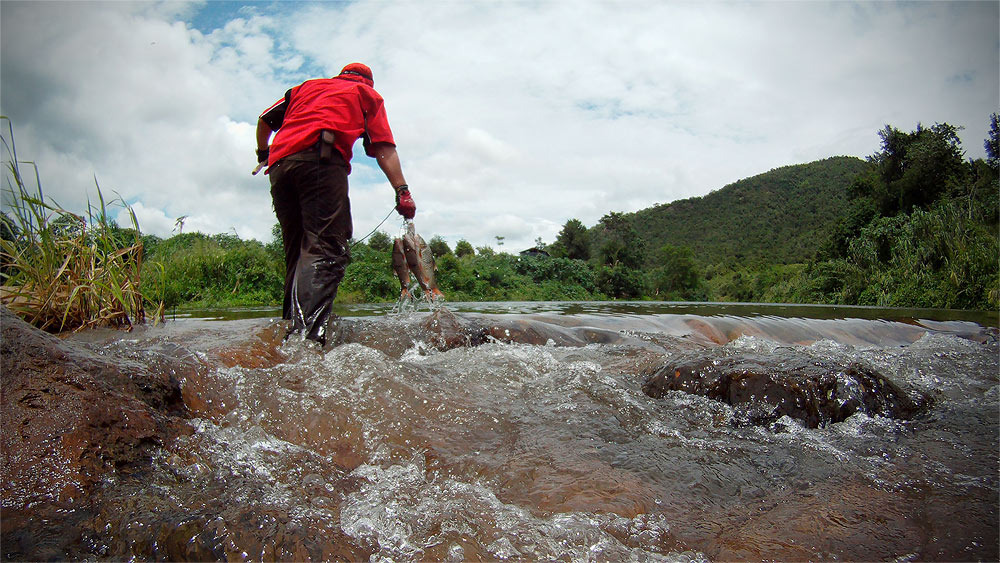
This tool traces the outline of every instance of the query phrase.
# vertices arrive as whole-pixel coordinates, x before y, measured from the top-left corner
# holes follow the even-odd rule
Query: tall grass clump
[[[0,302],[34,326],[50,332],[57,332],[101,326],[130,329],[134,324],[145,322],[147,301],[152,305],[154,320],[159,320],[163,313],[162,300],[148,299],[140,292],[140,274],[143,252],[142,239],[134,212],[121,198],[106,202],[98,185],[98,204],[89,203],[86,217],[71,212],[45,200],[35,163],[18,161],[11,131],[10,140],[2,139],[9,160],[6,164],[7,175],[3,193],[4,204],[2,236],[0,243]],[[121,229],[108,215],[108,209],[117,207],[127,210],[132,228]],[[20,167],[23,163],[34,167],[36,190],[29,191]]]

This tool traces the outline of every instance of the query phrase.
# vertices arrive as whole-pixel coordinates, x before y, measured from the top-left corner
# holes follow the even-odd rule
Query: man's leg
[[[332,314],[332,305],[350,258],[349,242],[353,231],[348,194],[347,169],[345,165],[303,162],[296,173],[302,224],[302,237],[295,272],[291,299],[294,328],[301,328],[308,338],[325,344],[327,325]]]
[[[281,230],[285,262],[285,275],[283,295],[282,319],[291,319],[291,300],[295,270],[299,257],[302,238],[302,217],[300,208],[298,191],[294,178],[294,169],[298,163],[287,161],[280,161],[271,168],[269,176],[272,184],[271,191],[273,205]]]

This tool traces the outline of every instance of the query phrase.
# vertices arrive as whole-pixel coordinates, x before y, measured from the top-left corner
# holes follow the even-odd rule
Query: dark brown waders
[[[316,150],[287,156],[270,168],[271,193],[275,212],[281,227],[286,266],[283,306],[283,318],[292,320],[291,332],[304,334],[306,338],[325,344],[334,299],[350,259],[349,241],[352,235],[352,223],[348,193],[348,168],[341,158],[335,157],[321,163]]]

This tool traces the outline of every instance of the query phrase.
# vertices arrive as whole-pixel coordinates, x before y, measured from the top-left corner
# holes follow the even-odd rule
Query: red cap
[[[355,62],[347,65],[341,71],[340,75],[356,76],[362,78],[369,86],[373,86],[373,74],[370,68],[364,64]]]

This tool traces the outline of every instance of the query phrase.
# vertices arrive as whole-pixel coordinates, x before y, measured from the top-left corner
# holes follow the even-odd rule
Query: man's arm
[[[373,146],[374,156],[379,166],[385,175],[393,188],[406,184],[401,168],[401,164],[395,146],[387,143],[378,143]]]
[[[257,150],[260,151],[268,148],[269,140],[273,132],[270,126],[262,119],[258,119],[256,134]]]
[[[416,208],[402,173],[400,161],[395,146],[388,143],[377,143],[372,148],[372,154],[396,193],[396,211],[407,220],[414,218]]]
[[[270,137],[273,132],[271,128],[263,119],[259,119],[256,132],[257,148],[256,152],[258,164],[251,172],[252,175],[257,175],[261,170],[267,166],[269,158],[269,150],[268,145]]]

